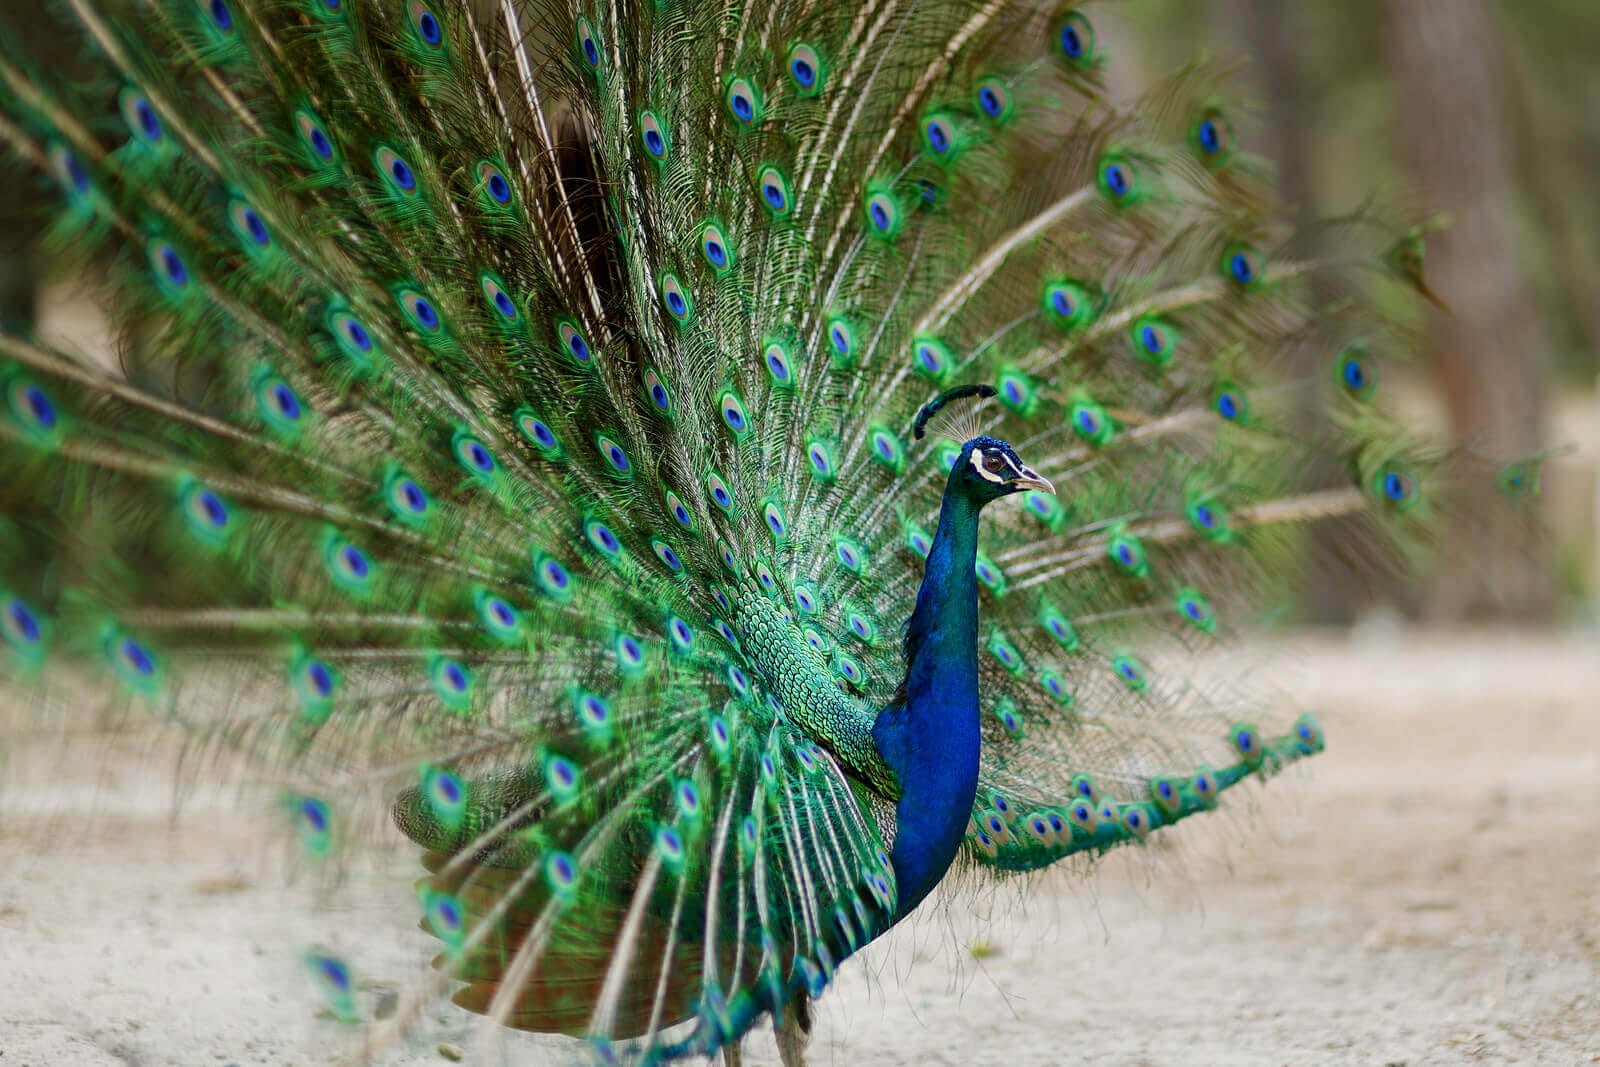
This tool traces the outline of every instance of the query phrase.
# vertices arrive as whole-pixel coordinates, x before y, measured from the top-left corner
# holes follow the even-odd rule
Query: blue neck
[[[939,521],[908,630],[906,646],[908,664],[904,705],[886,708],[874,725],[873,738],[881,757],[896,772],[902,791],[897,807],[896,834],[890,856],[895,871],[898,893],[897,919],[909,913],[937,885],[957,853],[971,815],[978,779],[980,743],[978,687],[978,596],[975,572],[979,504],[964,496],[953,474],[945,490]]]

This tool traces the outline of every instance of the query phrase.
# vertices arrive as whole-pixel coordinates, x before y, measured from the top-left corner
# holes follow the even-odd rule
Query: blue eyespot
[[[1378,485],[1381,493],[1385,500],[1394,505],[1406,505],[1414,500],[1414,487],[1411,477],[1401,470],[1389,468],[1381,472],[1378,477]]]
[[[1338,381],[1346,392],[1357,399],[1365,400],[1375,391],[1378,376],[1376,365],[1369,361],[1369,355],[1364,343],[1357,342],[1347,346],[1338,356],[1336,367]]]
[[[619,445],[602,435],[598,440],[601,453],[606,460],[617,473],[625,475],[631,473],[631,464],[626,454]]]
[[[158,240],[152,242],[149,249],[150,260],[155,268],[162,283],[169,291],[178,291],[187,287],[191,278],[190,273],[182,257],[172,245],[164,241]]]
[[[759,171],[757,181],[764,206],[775,216],[781,217],[787,215],[790,209],[790,194],[787,179],[777,167],[767,164]]]
[[[291,389],[285,383],[279,382],[272,386],[270,394],[277,409],[284,417],[291,419],[298,419],[301,411],[298,399]]]
[[[712,473],[707,476],[708,489],[714,502],[720,509],[727,511],[731,509],[733,504],[733,497],[726,484],[719,475]]]
[[[20,377],[12,380],[7,387],[7,399],[13,415],[29,429],[39,436],[46,436],[56,429],[59,419],[55,404],[44,390],[29,379]]]
[[[619,540],[608,526],[596,520],[586,524],[585,533],[588,540],[598,549],[608,555],[615,555],[620,549]]]
[[[518,619],[517,614],[508,602],[497,596],[489,596],[484,598],[483,609],[486,616],[491,625],[501,630],[509,630],[516,626]]]
[[[519,315],[515,303],[505,289],[501,280],[486,270],[480,277],[480,290],[499,316],[508,323],[517,321]]]
[[[811,464],[815,476],[820,479],[827,480],[832,478],[833,474],[832,458],[825,444],[821,442],[811,442],[808,447],[808,458]]]
[[[65,146],[57,144],[51,148],[50,155],[53,171],[58,180],[70,191],[80,197],[89,191],[91,186],[91,177],[75,153]]]
[[[681,324],[688,321],[691,310],[688,297],[675,275],[668,274],[663,276],[661,283],[662,296],[670,315]]]
[[[1133,202],[1137,186],[1137,173],[1131,161],[1122,155],[1113,153],[1102,157],[1097,172],[1097,183],[1102,193],[1116,205],[1122,206]]]
[[[675,572],[682,571],[682,562],[676,553],[671,547],[660,541],[652,541],[652,547],[659,559],[671,570]]]
[[[991,77],[979,81],[976,90],[976,98],[980,112],[990,120],[1002,120],[1008,115],[1011,105],[1010,89],[1000,79]]]
[[[948,156],[955,145],[955,132],[949,120],[942,117],[934,117],[924,122],[923,133],[926,143],[936,156]]]
[[[669,134],[656,112],[646,110],[640,113],[640,134],[647,154],[658,162],[664,162],[669,148]]]
[[[455,453],[459,461],[471,471],[484,475],[493,474],[497,469],[497,463],[493,455],[482,442],[472,436],[463,434],[459,436],[455,444]]]
[[[726,104],[733,117],[742,125],[749,126],[755,124],[761,117],[761,100],[753,85],[746,78],[735,78],[729,84],[726,94]]]
[[[822,65],[816,49],[807,44],[801,43],[794,46],[789,53],[787,70],[802,97],[815,95],[821,89],[821,79]]]
[[[791,371],[787,352],[782,344],[773,342],[767,345],[764,353],[766,365],[775,383],[779,385],[785,385],[791,382]]]
[[[233,21],[231,13],[225,0],[209,0],[206,10],[214,26],[223,33],[231,33],[233,26]]]
[[[505,177],[496,170],[490,174],[486,183],[486,190],[494,201],[503,205],[509,204],[512,194],[510,186]]]
[[[765,522],[774,537],[783,538],[787,536],[787,526],[784,518],[776,502],[769,502],[764,511]]]
[[[419,329],[427,333],[437,332],[442,323],[437,310],[431,302],[420,294],[412,290],[407,289],[400,291],[397,295],[399,303],[408,316]]]
[[[331,992],[348,993],[351,982],[348,966],[342,961],[327,955],[314,958],[313,963],[320,979],[329,986]],[[316,830],[326,830],[326,812],[321,812],[315,825]],[[307,805],[302,805],[302,815],[307,815]]]
[[[149,144],[158,144],[164,137],[164,127],[150,100],[144,95],[131,89],[125,89],[119,99],[121,114],[131,133]]]
[[[644,656],[642,647],[636,639],[627,635],[619,635],[616,642],[616,649],[619,660],[625,667],[636,667],[642,665]]]
[[[339,562],[347,575],[357,580],[363,580],[371,574],[371,565],[369,559],[359,548],[347,544],[340,549],[338,555]]]
[[[415,480],[405,476],[395,477],[392,483],[389,496],[391,503],[399,515],[414,517],[424,515],[429,510],[430,502],[428,495]]]
[[[601,60],[599,48],[592,27],[587,18],[580,16],[576,25],[577,37],[580,53],[586,65],[593,71],[598,71]]]
[[[1344,382],[1350,389],[1358,391],[1364,388],[1366,384],[1366,377],[1365,372],[1359,360],[1353,357],[1347,359],[1344,364],[1343,375]]]
[[[1140,317],[1134,324],[1131,337],[1135,353],[1139,358],[1159,368],[1165,367],[1174,357],[1178,343],[1178,334],[1174,327],[1164,320],[1156,316],[1146,315]]]
[[[203,526],[212,530],[221,531],[228,525],[230,517],[228,508],[219,496],[209,488],[197,487],[187,496],[188,510],[195,520]]]
[[[1234,421],[1238,419],[1242,411],[1242,407],[1239,395],[1230,389],[1218,393],[1215,399],[1215,407],[1218,414],[1227,421]]]
[[[332,671],[327,664],[320,660],[314,658],[306,660],[302,667],[301,676],[312,694],[319,698],[329,697],[332,693],[335,681]]]
[[[950,356],[944,345],[936,340],[922,337],[914,342],[914,352],[917,370],[936,379],[943,378],[949,370]]]
[[[834,320],[829,327],[829,338],[837,356],[844,360],[849,359],[853,354],[854,340],[848,325],[841,320]]]
[[[270,428],[282,434],[291,435],[298,433],[300,429],[299,423],[304,412],[302,403],[291,387],[280,378],[269,376],[258,380],[255,385],[255,393],[258,409]]]
[[[139,677],[147,679],[154,677],[156,666],[154,656],[146,646],[131,637],[123,636],[115,641],[113,647],[115,657],[119,665]]]
[[[529,409],[524,408],[518,410],[515,414],[516,423],[525,438],[531,441],[544,452],[553,453],[557,447],[557,439],[548,425]]]
[[[1217,167],[1226,163],[1233,153],[1234,139],[1232,128],[1224,114],[1216,108],[1208,108],[1200,113],[1191,130],[1191,138],[1201,157],[1208,167]]]
[[[1113,659],[1112,666],[1115,673],[1131,691],[1137,692],[1146,689],[1147,682],[1142,664],[1134,657],[1130,655],[1119,655]]]
[[[721,415],[726,425],[737,435],[745,433],[748,428],[748,419],[737,396],[731,392],[723,394],[720,406]]]
[[[876,193],[869,197],[866,204],[868,218],[874,231],[881,236],[892,237],[898,230],[900,222],[898,206],[887,193]]]
[[[267,247],[271,241],[270,233],[259,214],[254,208],[240,201],[235,201],[230,209],[230,219],[236,232],[246,240],[260,248]]]
[[[331,316],[331,324],[335,339],[344,353],[360,364],[365,364],[374,347],[374,340],[364,324],[346,312],[337,312]]]
[[[434,682],[434,691],[447,707],[456,710],[466,709],[472,687],[472,674],[462,662],[444,657],[435,662],[431,677]],[[455,804],[461,796],[459,782],[440,782],[436,783],[451,791],[442,798]],[[445,774],[440,774],[440,779],[446,779]]]
[[[1239,242],[1230,242],[1222,252],[1221,269],[1225,280],[1238,288],[1248,290],[1257,288],[1264,278],[1266,263],[1264,254],[1253,246]]]
[[[577,361],[581,364],[588,364],[593,355],[585,338],[574,324],[561,319],[557,324],[558,333],[567,352]]]
[[[430,12],[424,12],[418,20],[417,26],[420,34],[426,43],[437,46],[442,41],[442,31],[435,16]]]
[[[308,111],[297,111],[295,116],[297,127],[303,140],[313,152],[316,159],[322,162],[331,162],[335,155],[334,147],[319,120]]]
[[[27,604],[15,597],[5,597],[0,612],[0,629],[9,644],[20,652],[29,654],[40,642],[43,635],[43,627],[37,615]]]
[[[692,646],[694,634],[692,630],[684,620],[674,617],[669,623],[668,630],[669,636],[676,647],[681,651],[687,652]]]
[[[1073,66],[1082,67],[1087,65],[1093,58],[1095,38],[1091,24],[1084,16],[1077,12],[1070,12],[1057,30],[1057,42],[1061,55]]]
[[[378,150],[376,160],[379,172],[394,190],[409,195],[417,189],[416,174],[408,162],[393,150],[386,147]]]
[[[904,446],[894,434],[884,428],[873,428],[870,437],[873,449],[873,459],[892,470],[898,471],[904,467]]]
[[[538,569],[539,576],[541,583],[548,591],[559,594],[567,590],[571,583],[571,576],[564,566],[554,559],[544,559]]]

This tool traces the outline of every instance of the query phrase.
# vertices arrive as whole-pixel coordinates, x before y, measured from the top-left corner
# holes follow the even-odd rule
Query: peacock
[[[998,0],[723,0],[51,0],[0,15],[0,135],[13,188],[40,194],[51,275],[89,278],[128,343],[118,364],[17,325],[0,337],[0,629],[6,690],[44,716],[82,684],[251,761],[305,862],[327,864],[364,839],[402,831],[421,855],[416,918],[439,948],[428,979],[381,1021],[361,1004],[361,951],[303,947],[315,986],[374,1052],[442,995],[500,1025],[575,1038],[574,1055],[653,1062],[726,1052],[770,1018],[787,1063],[800,1061],[811,1005],[850,956],[909,916],[946,879],[1010,876],[1146,840],[1325,745],[1321,727],[1243,674],[1203,670],[1279,591],[1308,523],[1330,523],[1350,564],[1405,568],[1438,516],[1448,457],[1384,414],[1379,372],[1411,347],[1403,308],[1425,298],[1422,226],[1363,211],[1296,233],[1280,221],[1268,162],[1248,152],[1225,69],[1201,60],[1135,93],[1113,92],[1093,10]],[[21,45],[28,39],[72,42],[70,66]]]

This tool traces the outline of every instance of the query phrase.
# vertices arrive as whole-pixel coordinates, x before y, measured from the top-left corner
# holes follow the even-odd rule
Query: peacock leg
[[[742,1067],[742,1041],[734,1040],[723,1046],[722,1050],[724,1063],[724,1067]]]
[[[783,1067],[805,1067],[805,1048],[808,1043],[811,1024],[809,1013],[809,996],[804,992],[799,992],[790,1003],[789,1008],[775,1024],[776,1039]]]

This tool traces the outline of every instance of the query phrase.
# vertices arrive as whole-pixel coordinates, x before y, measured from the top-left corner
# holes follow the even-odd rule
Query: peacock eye
[[[998,473],[1002,471],[1004,467],[1004,458],[996,454],[990,453],[985,455],[984,465],[985,469],[992,473]]]

